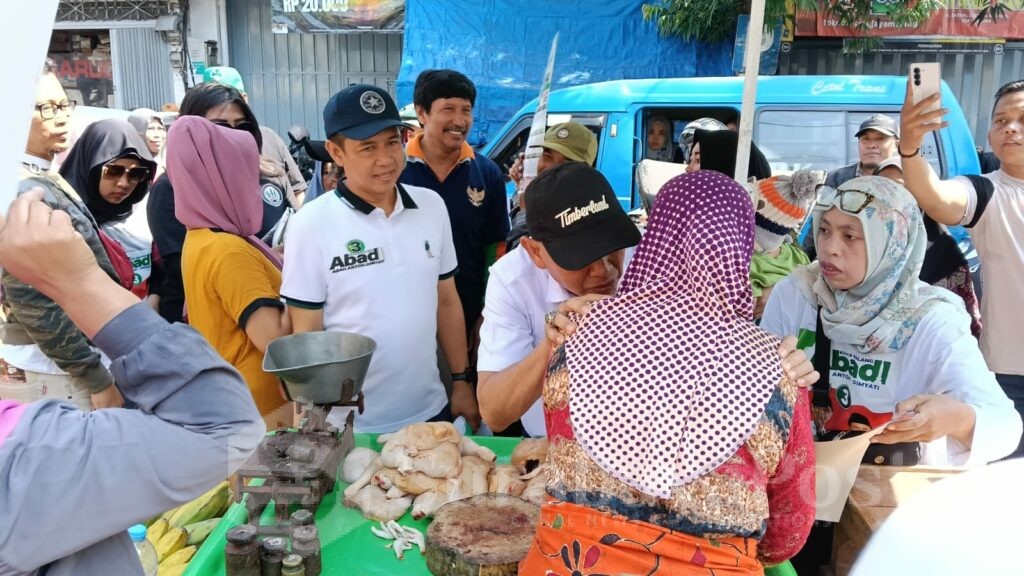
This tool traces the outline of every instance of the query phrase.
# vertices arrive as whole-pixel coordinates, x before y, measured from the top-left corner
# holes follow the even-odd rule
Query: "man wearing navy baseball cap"
[[[467,345],[462,308],[454,282],[457,265],[450,222],[443,199],[431,190],[397,182],[406,164],[401,131],[404,124],[390,94],[373,85],[352,85],[333,96],[324,109],[327,152],[345,172],[336,189],[313,200],[294,216],[288,227],[281,293],[288,305],[294,333],[328,330],[352,332],[373,338],[377,346],[362,388],[366,410],[355,418],[357,432],[391,432],[415,422],[449,420],[462,415],[475,429],[480,419],[474,391],[466,381]],[[450,402],[438,373],[435,338],[439,341],[454,374]],[[330,420],[340,426],[348,412],[332,412]]]

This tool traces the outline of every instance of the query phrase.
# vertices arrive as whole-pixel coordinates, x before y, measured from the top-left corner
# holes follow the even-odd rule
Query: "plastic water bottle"
[[[158,571],[158,557],[154,546],[146,538],[146,527],[140,523],[129,528],[128,532],[134,544],[142,566],[143,572],[145,576],[156,576]]]

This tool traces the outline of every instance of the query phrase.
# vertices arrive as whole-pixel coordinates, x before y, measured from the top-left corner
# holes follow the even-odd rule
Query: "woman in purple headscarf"
[[[254,137],[248,132],[215,125],[198,116],[185,116],[176,121],[168,135],[168,174],[173,187],[176,218],[187,228],[182,254],[182,273],[190,323],[243,375],[269,429],[291,424],[291,408],[279,391],[277,379],[262,370],[262,357],[267,345],[273,340],[291,332],[289,316],[278,296],[281,283],[281,261],[277,254],[257,237],[263,218],[263,203],[259,180],[259,153]]]
[[[743,187],[722,174],[707,171],[673,178],[660,191],[645,234],[615,296],[596,304],[578,323],[577,333],[553,353],[543,394],[550,445],[547,461],[548,495],[532,548],[520,567],[521,573],[688,574],[762,574],[764,565],[775,565],[794,555],[804,544],[814,517],[814,463],[807,394],[783,375],[777,350],[779,341],[754,325],[752,293],[748,276],[754,236],[754,210]]]

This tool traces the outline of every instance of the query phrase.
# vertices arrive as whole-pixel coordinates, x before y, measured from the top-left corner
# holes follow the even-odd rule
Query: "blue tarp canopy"
[[[412,102],[414,83],[420,71],[445,67],[465,73],[477,86],[474,125],[468,141],[480,146],[527,102],[538,96],[552,39],[557,31],[560,35],[552,89],[607,80],[731,75],[732,42],[711,45],[661,37],[654,23],[643,21],[641,9],[644,0],[595,1],[565,0],[408,0],[402,62],[397,83],[399,107]]]

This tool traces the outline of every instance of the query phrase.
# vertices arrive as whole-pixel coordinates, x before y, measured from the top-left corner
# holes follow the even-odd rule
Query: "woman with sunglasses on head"
[[[280,257],[256,235],[261,225],[264,207],[259,197],[258,148],[254,140],[240,131],[216,125],[200,118],[186,116],[176,121],[168,135],[168,173],[174,183],[177,219],[187,228],[181,259],[184,289],[192,325],[218,352],[242,374],[269,430],[292,424],[292,409],[280,392],[277,377],[262,371],[263,353],[270,342],[291,332],[289,316],[279,296],[282,264]]]
[[[147,285],[152,266],[152,236],[144,219],[132,218],[134,206],[145,199],[156,165],[146,143],[130,123],[122,120],[107,119],[89,125],[70,152],[60,170],[61,174],[81,196],[95,221],[120,250],[121,254],[111,254],[111,261],[117,266],[126,260],[130,266],[131,291],[143,299],[148,294]]]
[[[172,322],[182,321],[184,313],[184,292],[181,276],[181,253],[185,235],[185,226],[175,218],[174,192],[171,180],[166,173],[154,182],[147,208],[149,222],[159,256],[160,283],[151,286],[151,291],[158,296],[160,315]],[[179,119],[188,116],[200,116],[218,125],[246,132],[254,138],[258,148],[262,146],[262,136],[259,125],[241,93],[229,86],[217,83],[206,83],[190,89],[181,103]],[[290,188],[286,185],[287,175],[271,161],[261,156],[256,169],[260,179],[260,188],[253,193],[261,195],[264,207],[262,221],[258,236],[262,238],[272,231],[290,207],[297,207],[295,200],[284,192]]]
[[[815,421],[820,439],[829,439],[837,433],[888,426],[874,438],[868,457],[872,462],[956,466],[983,464],[1002,458],[1014,450],[1022,433],[1021,419],[987,367],[961,299],[945,289],[930,286],[919,279],[927,241],[922,215],[913,197],[904,187],[886,178],[872,176],[853,179],[836,189],[822,188],[812,214],[819,261],[795,271],[774,287],[760,326],[777,335],[798,335],[823,376],[815,397]]]

